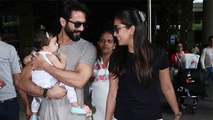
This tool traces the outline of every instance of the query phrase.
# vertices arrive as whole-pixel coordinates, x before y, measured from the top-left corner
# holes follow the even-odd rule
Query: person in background
[[[19,120],[19,108],[16,89],[21,97],[22,101],[23,102],[26,114],[26,120],[29,120],[31,115],[29,102],[28,101],[27,94],[19,88],[19,83],[21,79],[20,77],[21,71],[20,65],[18,60],[18,56],[15,48],[14,47],[14,46],[8,44],[2,41],[2,39],[1,37],[0,44],[0,119],[5,120]]]
[[[36,69],[43,70],[47,72],[59,81],[65,84],[76,88],[76,91],[78,103],[81,107],[84,103],[84,96],[83,90],[84,86],[90,78],[92,74],[93,68],[96,58],[96,50],[95,46],[91,43],[81,38],[81,32],[83,32],[86,26],[86,22],[88,15],[88,10],[85,4],[76,0],[66,0],[63,5],[61,16],[59,20],[61,27],[61,29],[58,35],[58,42],[60,46],[59,50],[67,56],[67,61],[66,65],[65,70],[58,69],[53,66],[49,65],[43,58],[39,53],[37,57],[33,57],[33,61],[25,66],[23,70],[22,78],[23,78],[20,84],[21,88],[31,95],[36,96],[42,96],[45,98],[49,97],[54,99],[44,99],[42,102],[40,112],[40,120],[86,120],[86,115],[70,114],[70,104],[66,96],[63,96],[66,94],[66,90],[62,88],[57,84],[49,89],[44,89],[33,84],[31,77],[31,73],[32,65]]]
[[[176,43],[175,48],[176,46],[176,50],[175,53],[171,54],[170,59],[169,59],[172,66],[174,66],[176,68],[181,69],[182,68],[181,63],[181,59],[183,54],[188,53],[190,53],[188,51],[184,50],[183,49],[183,44],[181,42],[177,42],[179,43]]]
[[[109,30],[104,30],[106,31],[103,31],[97,43],[98,47],[97,45],[98,56],[94,66],[92,78],[92,104],[96,109],[95,113],[93,115],[93,120],[104,120],[105,117],[106,101],[109,89],[109,73],[108,69],[110,56],[113,52],[116,46],[116,42],[114,36],[113,37],[113,32]]]
[[[201,67],[205,72],[204,83],[207,88],[208,84],[208,80],[212,80],[213,82],[213,36],[209,36],[208,41],[208,46],[204,48],[201,54],[201,60],[200,58],[201,63]]]
[[[183,44],[181,42],[177,42],[175,45],[175,52],[170,55],[169,57],[170,67],[170,71],[172,79],[173,80],[175,80],[178,73],[178,71],[182,69],[182,63],[181,61],[182,57],[185,53],[189,53],[189,52],[185,50],[184,52],[183,48]]]
[[[200,53],[199,44],[198,43],[194,43],[192,48],[191,51],[192,53],[197,54],[199,55]]]
[[[147,31],[145,17],[144,13],[134,8],[129,8],[116,12],[114,20],[114,36],[116,36],[118,40],[118,45],[122,47],[114,52],[111,56],[109,66],[110,77],[109,84],[109,93],[107,98],[107,102],[106,115],[105,120],[111,120],[114,113],[114,117],[119,120],[162,120],[163,118],[161,111],[160,102],[160,98],[158,88],[159,84],[158,80],[160,80],[161,89],[165,97],[172,109],[174,113],[174,120],[180,120],[181,113],[178,106],[174,90],[171,81],[169,71],[169,63],[168,59],[161,49],[155,45],[150,43],[147,37]]]

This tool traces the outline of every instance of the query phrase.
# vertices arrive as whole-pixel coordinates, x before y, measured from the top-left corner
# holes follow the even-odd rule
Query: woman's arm
[[[108,97],[107,98],[106,111],[105,120],[112,120],[112,115],[113,117],[116,102],[116,98],[117,94],[118,84],[119,80],[117,76],[117,78],[113,77],[111,73],[110,74],[109,89]]]
[[[180,114],[179,116],[180,111],[178,105],[176,97],[172,83],[170,77],[169,72],[169,68],[165,68],[167,69],[160,70],[159,73],[160,80],[161,86],[162,91],[166,99],[173,111],[175,115],[175,120],[179,120],[180,118]]]

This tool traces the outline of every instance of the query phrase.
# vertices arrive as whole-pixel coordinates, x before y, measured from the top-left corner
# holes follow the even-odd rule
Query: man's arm
[[[201,68],[205,70],[206,69],[205,66],[205,61],[204,63],[205,57],[205,47],[203,51],[202,51],[200,60]]]
[[[21,75],[18,73],[17,74],[13,74],[13,77],[14,85],[16,88],[19,94],[20,95],[25,108],[26,116],[27,119],[30,119],[31,113],[29,102],[27,96],[27,94],[23,91],[21,90],[19,86],[20,78]]]
[[[45,90],[40,87],[36,85],[32,82],[31,78],[32,72],[31,74],[32,68],[32,66],[30,62],[29,64],[27,64],[24,68],[22,72],[20,86],[20,88],[29,94],[33,96],[41,96],[39,97],[43,96],[44,91]],[[62,88],[59,87],[57,83],[55,86],[50,89],[48,89],[47,93],[50,98],[54,98],[57,99],[61,98],[66,94],[66,90]]]
[[[78,88],[83,88],[84,86],[87,82],[91,76],[92,74],[92,66],[90,66],[84,63],[79,63],[76,67],[75,73],[74,71],[62,70],[56,68],[52,66],[45,62],[41,55],[37,55],[39,56],[35,58],[33,58],[33,65],[35,68],[44,70],[49,73],[53,76],[58,80],[70,86],[72,86]]]

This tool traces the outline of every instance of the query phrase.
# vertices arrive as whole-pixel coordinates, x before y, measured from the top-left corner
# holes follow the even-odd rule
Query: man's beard
[[[67,34],[67,35],[71,40],[76,42],[80,40],[80,35],[74,35],[75,32],[81,32],[79,31],[74,31],[76,30],[72,31],[71,30],[68,26],[67,24],[64,29],[66,34]]]

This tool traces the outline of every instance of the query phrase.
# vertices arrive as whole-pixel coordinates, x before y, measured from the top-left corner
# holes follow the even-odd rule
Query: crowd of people
[[[16,91],[17,90],[22,99],[25,108],[26,118],[28,120],[86,120],[88,115],[92,115],[94,120],[163,120],[159,89],[159,85],[174,114],[174,120],[180,120],[182,114],[177,99],[171,78],[173,77],[183,68],[181,59],[184,54],[190,53],[184,49],[183,43],[177,42],[176,47],[176,51],[168,57],[162,49],[156,45],[149,42],[147,31],[147,25],[145,13],[135,8],[127,8],[117,11],[114,15],[112,27],[102,31],[97,41],[97,46],[82,38],[81,34],[87,26],[87,20],[89,11],[85,3],[74,0],[66,0],[63,4],[59,20],[61,28],[59,33],[53,33],[48,30],[41,30],[35,34],[33,41],[36,50],[25,57],[23,61],[24,65],[23,69],[21,69],[17,53],[14,47],[0,40],[0,118],[6,120],[19,120],[19,109]],[[203,49],[201,53],[201,67],[206,73],[203,81],[207,88],[210,77],[213,80],[213,36],[209,36],[209,46]],[[90,80],[91,84],[91,106],[84,105],[84,88]],[[30,106],[27,95],[34,97]],[[193,49],[194,53],[199,54],[200,51]]]

